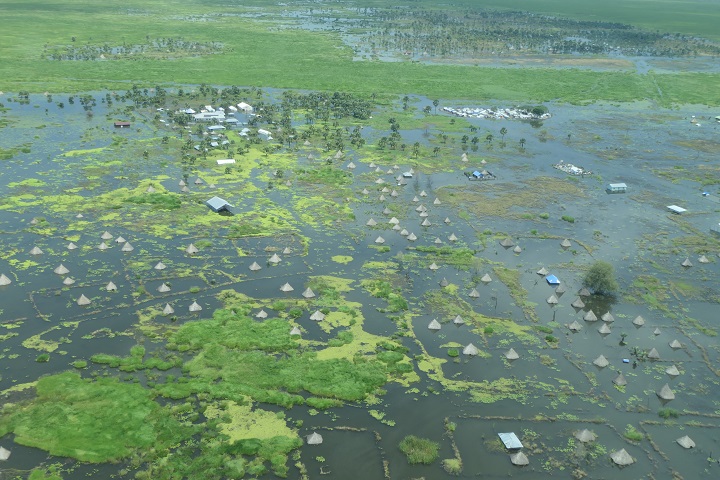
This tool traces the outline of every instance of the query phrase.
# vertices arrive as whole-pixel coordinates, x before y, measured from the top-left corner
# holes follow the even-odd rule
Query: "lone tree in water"
[[[614,269],[612,265],[604,261],[595,261],[590,267],[583,278],[583,286],[588,288],[597,294],[604,295],[611,295],[619,289],[618,284],[615,278]]]

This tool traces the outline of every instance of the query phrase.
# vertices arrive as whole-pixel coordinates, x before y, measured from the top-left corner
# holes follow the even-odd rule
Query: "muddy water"
[[[707,242],[708,265],[697,263],[698,252],[682,239],[690,232],[709,237],[708,226],[717,220],[717,208],[700,195],[700,184],[688,179],[669,180],[655,175],[658,170],[714,162],[713,155],[676,144],[712,138],[717,129],[711,122],[697,128],[688,122],[692,115],[707,117],[712,112],[698,106],[662,112],[645,105],[572,107],[552,105],[553,118],[538,129],[524,123],[472,120],[481,132],[507,128],[506,147],[482,145],[471,161],[487,158],[499,184],[519,185],[541,175],[567,180],[582,189],[582,197],[569,197],[546,191],[541,204],[518,208],[533,219],[467,216],[463,206],[433,205],[433,199],[449,186],[468,186],[457,172],[418,175],[418,186],[399,187],[400,197],[381,202],[374,175],[360,157],[353,192],[368,188],[372,194],[352,200],[355,219],[332,228],[300,226],[300,232],[311,240],[307,256],[295,237],[229,241],[219,232],[203,232],[214,244],[192,258],[183,249],[198,237],[182,235],[167,240],[134,230],[120,229],[89,214],[93,227],[79,235],[80,250],[67,251],[64,228],[78,212],[52,216],[30,205],[0,212],[3,250],[0,272],[14,272],[12,285],[0,288],[1,321],[18,327],[0,332],[19,334],[2,341],[0,390],[69,368],[69,363],[99,353],[125,355],[143,336],[137,329],[139,310],[172,304],[179,323],[202,318],[220,305],[214,295],[230,287],[268,304],[283,296],[278,287],[288,281],[296,290],[286,296],[298,299],[311,275],[335,275],[359,280],[367,275],[361,268],[366,261],[388,261],[407,254],[419,254],[417,262],[404,262],[415,338],[403,339],[412,356],[424,353],[448,361],[442,365],[443,377],[473,385],[516,378],[523,400],[501,399],[493,403],[474,403],[467,391],[452,391],[420,371],[421,383],[407,387],[390,383],[378,406],[354,405],[316,415],[297,407],[287,415],[304,421],[302,436],[316,429],[326,437],[324,445],[303,447],[302,458],[313,477],[329,471],[328,478],[383,478],[383,460],[388,462],[391,478],[445,478],[440,465],[409,466],[396,446],[409,433],[440,443],[440,458],[452,458],[451,436],[444,430],[444,418],[458,425],[452,436],[465,465],[461,478],[547,478],[582,469],[592,478],[669,478],[673,469],[686,478],[717,478],[720,466],[706,460],[717,452],[717,376],[709,367],[716,368],[719,353],[716,338],[703,334],[687,317],[707,328],[717,328],[718,263],[716,243]],[[47,179],[49,193],[85,180],[69,159],[58,157],[63,151],[107,146],[118,132],[135,140],[158,135],[140,119],[130,132],[109,130],[105,106],[99,105],[90,119],[77,104],[63,108],[34,96],[29,105],[8,104],[14,125],[5,128],[0,141],[4,149],[30,142],[32,151],[2,162],[3,195],[16,194],[6,184],[28,178]],[[477,285],[472,276],[489,272],[495,264],[520,271],[522,284],[541,324],[552,328],[558,344],[550,346],[539,332],[526,341],[510,334],[479,335],[468,325],[457,327],[444,317],[441,331],[433,334],[426,325],[439,315],[425,305],[425,293],[440,290],[439,280],[448,279],[475,312],[533,327],[509,289],[495,278],[489,285]],[[613,299],[587,298],[584,310],[573,309],[584,265],[599,258],[614,263],[623,292]],[[478,270],[447,265],[432,273],[415,246],[431,246],[435,237],[446,240],[452,232],[484,262]],[[346,299],[361,303],[367,332],[388,337],[398,328],[381,309],[385,304],[356,285]],[[521,469],[510,464],[507,453],[497,448],[496,433],[514,430],[525,443],[530,465]],[[625,294],[639,274],[661,281],[660,305]],[[39,464],[47,455],[35,449],[15,446],[7,468],[27,469]],[[560,278],[567,291],[553,308],[545,302],[554,290],[534,272],[544,266]],[[489,356],[452,361],[444,344],[473,342]],[[96,249],[105,229],[129,239],[137,250],[126,254],[112,240],[108,252]],[[412,243],[393,230],[382,208],[397,203],[401,225],[420,237]],[[550,166],[561,159],[588,168],[595,175],[572,179]],[[583,449],[569,439],[582,427],[598,434],[598,450]],[[612,466],[607,454],[624,447],[638,462],[622,470]],[[421,202],[428,207],[432,227],[422,228],[413,198],[421,189],[428,190]],[[35,335],[54,347],[49,363],[34,362],[40,351],[28,341]],[[283,248],[288,245],[294,250],[276,267],[267,266],[267,247]],[[597,332],[602,323],[581,320],[590,308],[599,316],[611,312],[610,335]],[[124,180],[107,173],[88,197],[122,186]],[[57,230],[47,236],[34,233],[27,222],[41,215]],[[630,444],[621,435],[630,423],[653,439]],[[62,289],[62,278],[51,271],[62,262],[78,283]],[[330,336],[304,317],[299,320],[311,338],[325,340]],[[503,235],[511,235],[524,250],[518,255],[497,245]],[[645,351],[655,347],[661,359],[634,363],[633,350]],[[664,406],[655,392],[668,382],[678,398]],[[630,187],[626,195],[606,195],[604,184],[623,181]],[[665,406],[684,413],[678,419],[664,424],[656,412]],[[687,434],[698,444],[694,450],[684,451],[674,440]],[[173,189],[182,173],[179,167],[163,168]],[[679,219],[664,209],[673,202],[689,210]],[[276,203],[291,202],[288,192],[272,191],[267,195]],[[386,238],[387,253],[370,248],[379,234]],[[590,363],[602,353],[611,364],[600,370]],[[329,260],[337,253],[354,257],[346,266]],[[160,173],[148,162],[145,171],[131,172],[139,178]],[[611,383],[620,371],[629,383],[621,390]],[[502,354],[512,346],[521,358],[508,363]],[[87,308],[74,304],[81,292],[93,300]],[[372,418],[369,409],[381,411],[392,426]],[[476,232],[488,229],[499,234],[481,242]],[[26,253],[36,244],[46,253],[33,259]],[[682,375],[671,379],[664,369],[676,364]],[[193,300],[204,307],[200,315],[187,312]],[[476,285],[482,296],[472,301],[466,293]],[[161,272],[150,268],[160,260],[172,268]],[[565,327],[576,320],[583,326],[576,334]],[[253,260],[265,267],[259,273],[248,272]],[[558,242],[568,237],[574,246],[564,251]],[[171,292],[156,292],[162,282],[171,282]],[[639,314],[647,325],[638,328],[630,323]],[[419,131],[407,134],[407,139],[426,141]],[[104,291],[108,281],[116,282],[118,293]],[[695,265],[685,270],[679,264],[689,256]],[[190,269],[192,275],[176,276],[172,270]],[[373,230],[364,226],[370,217],[379,222]],[[477,182],[475,195],[484,195],[484,184]],[[683,345],[679,350],[668,345],[675,338]],[[563,214],[576,218],[572,224],[559,219]],[[520,137],[527,140],[524,150],[516,147]],[[240,278],[231,282],[220,270]],[[237,258],[236,246],[249,255]],[[72,478],[88,475],[78,468]]]

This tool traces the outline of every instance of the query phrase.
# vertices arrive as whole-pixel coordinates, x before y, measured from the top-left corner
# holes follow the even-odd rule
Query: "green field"
[[[662,104],[676,102],[720,104],[720,75],[706,74],[682,75],[637,75],[633,73],[542,69],[504,69],[457,66],[426,65],[408,62],[351,61],[353,53],[334,32],[315,32],[285,28],[277,15],[280,7],[267,7],[267,18],[250,19],[239,16],[252,8],[203,1],[148,3],[133,1],[116,4],[100,4],[83,0],[39,1],[0,4],[3,27],[0,37],[0,91],[69,92],[104,89],[123,89],[133,82],[151,86],[158,84],[193,84],[254,85],[270,87],[400,94],[415,93],[437,98],[458,97],[481,99],[586,102],[598,100],[615,101],[652,100]],[[649,9],[657,14],[647,19],[636,9],[611,9],[618,2],[612,1],[601,6],[625,21],[643,20],[645,26],[689,31],[690,23],[697,33],[708,33],[716,22],[713,9],[698,16],[699,2],[669,2],[674,6],[687,6],[684,15],[670,15],[664,7],[668,2],[648,2],[643,4],[662,4],[663,8]],[[100,51],[125,46],[147,49],[108,60],[99,58]],[[153,43],[165,38],[205,47],[200,54],[196,47],[169,49],[153,47]],[[92,55],[83,60],[52,60],[49,55],[69,51],[90,51]],[[538,3],[537,10],[550,11],[562,8],[561,1]],[[566,12],[581,15],[586,2],[570,2],[574,7]],[[657,85],[672,86],[667,98]],[[595,17],[605,13],[594,7],[587,12]],[[348,16],[354,15],[355,10],[345,9]],[[218,45],[215,51],[207,45]]]

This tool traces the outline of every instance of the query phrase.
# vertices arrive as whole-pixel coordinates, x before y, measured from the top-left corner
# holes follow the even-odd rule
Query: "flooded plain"
[[[88,379],[115,378],[148,391],[163,407],[189,403],[202,412],[195,425],[210,417],[208,408],[225,401],[250,401],[256,411],[277,412],[296,437],[320,433],[324,443],[291,449],[288,478],[450,478],[442,460],[459,460],[459,478],[717,478],[720,474],[718,304],[720,300],[720,239],[709,231],[719,221],[716,112],[700,105],[664,110],[648,104],[571,106],[548,104],[552,117],[541,124],[448,117],[422,96],[372,109],[373,119],[343,118],[309,121],[303,108],[288,113],[295,134],[289,139],[278,125],[238,113],[239,127],[227,127],[228,150],[211,148],[204,154],[192,146],[211,140],[205,124],[178,125],[167,111],[210,104],[212,98],[179,99],[171,92],[162,111],[105,92],[91,92],[97,103],[91,110],[63,95],[2,95],[1,129],[0,272],[12,282],[0,288],[0,386],[4,404],[33,403],[36,380],[70,370]],[[383,364],[383,382],[357,397],[306,381],[305,387],[244,385],[243,373],[220,366],[198,342],[216,342],[212,337],[192,338],[219,308],[251,322],[233,331],[218,317],[217,331],[233,338],[263,328],[299,329],[302,334],[276,340],[284,347],[225,345],[233,356],[265,355],[260,362],[278,366],[313,351],[319,361],[344,359],[355,365],[381,365],[377,359],[403,354]],[[149,465],[122,458],[116,463],[87,464],[14,442],[18,429],[0,439],[12,456],[0,466],[5,473],[23,476],[35,467],[57,465],[63,478],[132,478]],[[613,264],[621,290],[613,297],[579,295],[584,271],[597,259]],[[409,434],[438,442],[439,458],[428,465],[411,465],[397,446]],[[496,434],[515,431],[530,464],[516,467]],[[131,359],[137,346],[162,368],[131,369],[117,359]],[[234,215],[217,215],[203,203],[215,195],[232,203]],[[317,400],[287,405],[261,389],[334,402],[329,407]],[[237,134],[245,123],[272,131],[276,141]],[[248,102],[281,103],[283,92],[245,93]],[[212,384],[241,388],[234,395],[199,390],[212,369]],[[551,166],[563,160],[593,173],[573,177]],[[397,148],[378,146],[392,134],[386,116],[399,123]],[[636,462],[620,469],[609,455],[624,448]],[[462,172],[492,170],[496,180],[469,181]],[[559,278],[564,294],[537,272],[543,267]],[[584,428],[596,433],[596,441],[584,444],[573,436]],[[625,194],[607,194],[606,184],[624,182],[629,188]],[[247,477],[275,478],[269,469],[248,470]],[[349,144],[353,127],[361,127],[364,142]],[[687,434],[696,446],[686,450],[675,441]],[[184,396],[169,391],[184,384],[197,389]],[[676,398],[664,401],[658,394],[666,383]],[[237,162],[227,169],[215,161],[230,156]],[[470,342],[480,351],[471,357],[461,352]],[[669,204],[687,209],[681,216],[667,211]],[[442,106],[475,106],[442,99]],[[118,120],[131,121],[130,128],[114,128]],[[602,354],[608,366],[592,364]],[[627,385],[612,383],[622,373]],[[54,273],[61,263],[68,273]],[[427,329],[437,319],[440,330]]]

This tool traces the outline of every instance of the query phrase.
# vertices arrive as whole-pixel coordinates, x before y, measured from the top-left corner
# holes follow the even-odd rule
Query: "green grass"
[[[106,88],[127,89],[129,81],[151,86],[158,84],[183,84],[258,85],[272,87],[372,93],[421,94],[434,98],[462,98],[544,102],[557,99],[578,103],[600,100],[627,101],[650,99],[661,102],[690,102],[720,105],[720,75],[709,74],[655,75],[640,76],[635,73],[540,69],[502,69],[395,62],[352,62],[352,51],[333,33],[316,33],[293,29],[269,29],[268,25],[231,15],[214,16],[219,13],[236,13],[244,11],[232,6],[207,5],[203,2],[149,4],[132,0],[119,8],[113,4],[95,3],[84,0],[71,0],[58,9],[58,3],[49,0],[24,3],[0,4],[0,14],[3,19],[3,40],[0,44],[0,72],[5,90],[72,92]],[[162,59],[156,57],[102,61],[55,61],[44,58],[43,45],[114,45],[147,43],[146,37],[177,37],[179,31],[187,41],[223,43],[222,54]],[[665,2],[658,8],[635,2],[632,8],[588,10],[592,16],[599,12],[627,20],[642,19],[645,26],[697,28],[698,33],[716,34],[715,24],[719,9],[703,4],[703,16],[694,16],[691,12],[700,7],[699,1],[681,3],[689,11],[680,15]],[[535,8],[546,11],[573,5],[566,0],[545,1]],[[191,19],[194,14],[214,14],[209,22],[198,22]],[[38,29],[48,18],[53,18],[53,29]],[[579,16],[590,3],[585,1],[584,6],[568,9]],[[137,8],[148,15],[127,15],[127,9]],[[668,24],[656,15],[669,11],[674,13],[663,17],[674,20]],[[693,19],[688,23],[679,22],[678,18]]]
[[[632,425],[628,424],[624,433],[623,436],[627,439],[634,442],[639,442],[644,439],[644,435],[640,432]]]
[[[187,431],[162,407],[153,401],[149,391],[135,384],[123,384],[115,379],[103,378],[93,382],[81,379],[78,374],[69,372],[41,378],[36,384],[37,397],[27,404],[8,407],[0,419],[0,436],[13,432],[16,443],[39,448],[57,456],[66,456],[93,463],[116,461],[128,456],[138,449],[167,446]]]
[[[406,455],[407,459],[410,464],[432,464],[438,457],[439,444],[428,439],[421,438],[413,435],[408,435],[400,442],[399,447],[402,452]]]

